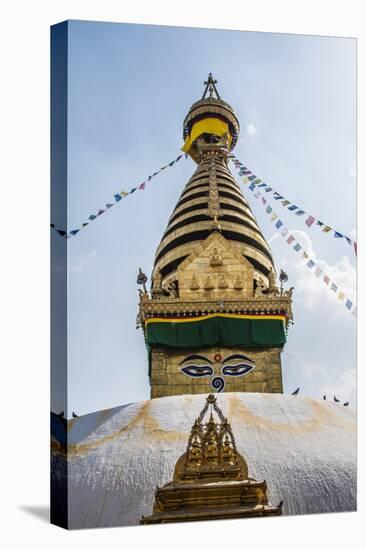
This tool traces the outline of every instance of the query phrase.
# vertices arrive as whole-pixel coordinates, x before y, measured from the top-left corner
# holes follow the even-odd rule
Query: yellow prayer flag
[[[326,233],[327,233],[333,229],[329,226],[325,226],[322,231]]]

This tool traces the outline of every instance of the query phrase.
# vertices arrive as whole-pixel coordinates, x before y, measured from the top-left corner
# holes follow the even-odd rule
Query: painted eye
[[[213,370],[210,366],[206,366],[188,365],[189,366],[182,367],[180,370],[185,374],[192,377],[203,377],[210,376],[213,374]]]
[[[242,376],[248,373],[255,368],[253,365],[246,364],[242,363],[237,365],[227,366],[223,367],[222,372],[224,375],[231,376]]]

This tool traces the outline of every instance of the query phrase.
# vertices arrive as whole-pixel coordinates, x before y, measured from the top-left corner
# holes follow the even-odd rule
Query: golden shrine
[[[284,291],[282,283],[278,288],[275,267],[270,249],[245,198],[228,167],[229,158],[238,138],[240,127],[236,114],[230,105],[220,98],[215,81],[210,73],[202,98],[192,105],[183,123],[184,150],[197,164],[197,169],[185,187],[173,212],[156,253],[150,293],[146,289],[147,277],[140,271],[138,282],[143,285],[140,295],[138,323],[143,329],[149,356],[149,372],[152,398],[172,395],[232,391],[282,393],[281,352],[286,341],[286,330],[292,319],[292,288]]]
[[[152,516],[142,516],[140,524],[165,523],[187,521],[210,520],[282,515],[282,503],[273,507],[268,501],[266,481],[258,481],[249,477],[247,463],[237,450],[234,436],[230,425],[218,406],[216,397],[211,393],[207,398],[205,405],[192,427],[186,451],[177,461],[172,481],[156,490]],[[205,415],[209,412],[208,422],[204,422]],[[217,420],[213,419],[216,412]]]

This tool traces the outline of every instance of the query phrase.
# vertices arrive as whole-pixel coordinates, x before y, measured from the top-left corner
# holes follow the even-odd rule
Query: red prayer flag
[[[306,221],[307,222],[305,222],[308,227],[309,227],[315,222],[315,218],[314,217],[310,215]]]

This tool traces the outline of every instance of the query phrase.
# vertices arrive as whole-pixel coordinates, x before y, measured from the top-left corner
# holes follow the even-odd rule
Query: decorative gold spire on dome
[[[292,319],[291,296],[279,291],[276,285],[276,273],[271,251],[244,196],[229,169],[228,156],[235,145],[239,134],[239,122],[232,107],[222,99],[218,92],[216,79],[210,74],[205,83],[202,98],[191,106],[183,124],[184,148],[198,166],[182,191],[156,252],[150,293],[141,291],[138,322],[144,329],[145,340],[149,347],[149,371],[152,397],[193,393],[206,393],[212,389],[219,391],[283,392],[280,353],[286,340],[285,328]],[[216,360],[216,355],[225,358],[242,356],[256,362],[258,370],[239,370],[239,375],[224,375]],[[198,348],[210,366],[203,370],[202,364],[182,365],[190,356],[197,357]]]
[[[275,506],[269,505],[266,481],[257,481],[248,476],[248,465],[237,449],[235,439],[230,424],[218,406],[216,397],[211,393],[206,399],[206,403],[191,429],[186,451],[177,461],[173,476],[173,480],[156,490],[152,516],[142,516],[140,523],[144,524],[199,520],[264,516],[282,514],[282,504]],[[208,412],[208,421],[204,421]]]

